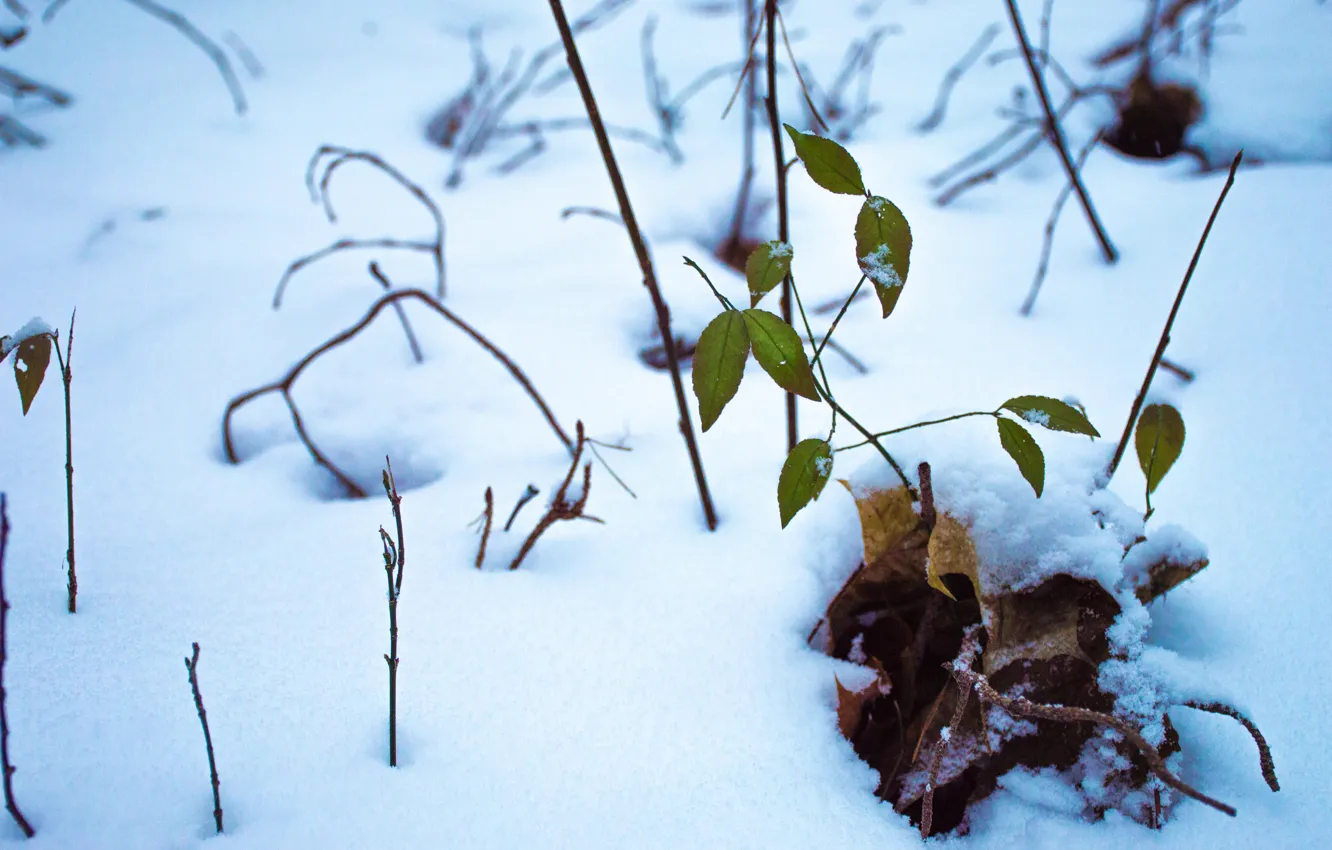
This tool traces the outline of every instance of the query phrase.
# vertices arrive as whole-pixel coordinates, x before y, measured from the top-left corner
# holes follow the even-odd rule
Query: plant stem
[[[867,279],[866,275],[862,275],[858,283],[839,310],[825,335],[823,340],[817,347],[814,353],[814,360],[819,360],[824,347],[828,345],[833,332],[848,309],[851,304],[856,298]]]
[[[12,776],[15,770],[9,761],[8,740],[9,731],[6,710],[6,693],[3,677],[5,663],[7,658],[6,647],[6,617],[9,606],[4,596],[3,585],[3,568],[9,528],[5,493],[0,493],[0,768],[3,772],[3,789],[6,807],[18,826],[27,838],[32,838],[35,832],[19,809],[14,797],[12,785]]]
[[[651,258],[633,212],[627,191],[569,25],[561,0],[548,0],[567,56],[569,67],[577,83],[620,209],[621,218],[629,234],[642,274],[644,284],[648,289],[654,305],[661,337],[671,375],[679,416],[679,426],[685,441],[708,530],[716,530],[717,521],[694,432],[671,329],[669,310],[659,288]]]
[[[998,411],[975,411],[950,416],[934,420],[920,422],[872,435],[879,438],[927,426],[939,424],[975,416],[993,416],[998,417]],[[834,451],[845,451],[866,445],[871,442],[868,440],[838,448]]]
[[[777,98],[775,47],[777,0],[765,0],[766,26],[766,51],[767,91],[765,101],[773,147],[776,176],[776,199],[778,218],[778,240],[789,244],[789,215],[787,193],[787,178]],[[788,443],[788,453],[793,450],[798,441],[797,406],[795,393],[787,391],[786,396],[786,419]],[[781,316],[788,325],[794,325],[790,273],[782,281],[781,300]]]
[[[192,658],[186,658],[185,663],[197,711],[203,731],[209,765],[214,805],[214,816],[217,834],[223,833],[223,812],[220,800],[220,784],[211,737],[197,676],[197,668],[200,652],[200,645],[195,641],[192,645]]]
[[[1009,15],[1035,89],[1045,115],[1049,134],[1080,203],[1097,239],[1106,263],[1117,262],[1117,253],[1097,215],[1070,155],[1041,73],[1037,65],[1016,5],[1016,0],[1006,0]]]
[[[1209,234],[1225,199],[1232,185],[1243,155],[1242,150],[1236,154],[1223,187],[1206,224],[1176,296],[1141,387],[1132,405],[1129,416],[1116,449],[1104,476],[1104,483],[1108,484],[1122,459],[1135,423],[1170,339],[1170,333],[1188,286],[1194,273]]]
[[[389,767],[396,767],[396,675],[399,663],[398,648],[397,604],[400,594],[405,562],[405,543],[401,513],[401,497],[397,490],[389,460],[386,456],[386,466],[382,476],[383,485],[391,506],[396,528],[396,542],[392,540],[381,525],[380,534],[384,549],[384,557],[388,588],[388,605],[390,625],[390,651],[385,657],[389,674]]]
[[[72,313],[65,355],[61,356],[58,338],[53,343],[61,371],[65,403],[67,511],[67,525],[68,545],[66,558],[68,565],[67,594],[67,608],[69,613],[76,613],[77,579],[75,564],[75,535],[73,489],[72,437],[71,390],[72,374],[71,370],[72,348],[76,310]]]

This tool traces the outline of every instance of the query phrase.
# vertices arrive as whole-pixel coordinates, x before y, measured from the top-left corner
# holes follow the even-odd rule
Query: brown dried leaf
[[[857,495],[847,480],[839,479],[855,499],[861,522],[865,565],[873,565],[886,553],[898,549],[907,535],[916,528],[920,521],[914,509],[910,494],[905,485],[888,490],[868,489]]]
[[[1075,595],[1054,596],[1029,594],[1011,594],[1000,597],[990,608],[990,621],[987,628],[988,641],[983,657],[983,669],[987,676],[1017,661],[1045,661],[1060,655],[1066,655],[1092,663],[1078,642],[1079,597]]]
[[[977,598],[982,598],[979,576],[979,559],[967,528],[961,522],[946,514],[941,514],[938,518],[929,540],[928,550],[927,579],[929,585],[952,599],[956,599],[942,581],[942,576],[956,574],[965,576],[971,581]]]
[[[1209,565],[1209,559],[1204,559],[1182,563],[1167,558],[1147,568],[1147,580],[1135,588],[1135,595],[1144,605],[1165,594],[1200,572]]]

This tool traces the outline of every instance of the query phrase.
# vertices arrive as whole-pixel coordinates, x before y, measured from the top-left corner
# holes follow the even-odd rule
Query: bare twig
[[[1160,368],[1175,375],[1178,378],[1185,383],[1191,383],[1196,377],[1194,372],[1163,357],[1159,363]]]
[[[922,838],[928,838],[933,826],[933,814],[934,792],[946,748],[962,722],[969,700],[971,689],[959,679],[957,702],[949,725],[940,730],[940,739],[934,749],[927,777],[923,799],[920,832]],[[957,658],[951,665],[944,666],[955,671],[971,669],[980,650],[977,627],[972,627],[965,636]],[[922,464],[927,478],[929,466]],[[982,705],[981,714],[985,711]]]
[[[326,469],[355,497],[365,497],[365,491],[316,447],[307,433],[291,394],[295,381],[312,362],[329,351],[345,343],[364,330],[385,307],[405,299],[419,300],[460,329],[504,365],[537,406],[561,442],[572,452],[573,444],[559,424],[549,407],[523,371],[496,345],[429,294],[419,289],[393,290],[379,298],[362,318],[310,352],[288,371],[282,379],[236,396],[227,405],[223,419],[223,440],[225,453],[231,463],[239,462],[231,431],[231,419],[236,410],[258,397],[275,392],[281,395],[291,414],[297,434],[315,461]]]
[[[916,129],[920,132],[928,132],[937,128],[944,120],[951,95],[954,88],[964,75],[980,58],[1000,31],[1000,25],[992,23],[985,28],[977,40],[959,60],[947,70],[940,84],[932,111],[927,117],[918,124]]]
[[[287,285],[292,276],[305,267],[330,255],[344,250],[378,248],[411,250],[429,253],[434,265],[436,280],[436,298],[442,299],[445,294],[445,276],[444,253],[445,229],[443,217],[438,207],[421,188],[375,154],[331,145],[323,145],[313,155],[307,167],[305,181],[312,202],[321,204],[329,223],[336,223],[337,218],[329,193],[330,182],[333,175],[342,165],[354,161],[364,162],[382,172],[401,186],[429,211],[435,226],[435,238],[431,241],[390,239],[340,239],[320,250],[299,258],[288,266],[279,281],[275,291],[273,305],[274,309],[279,308]],[[316,172],[320,164],[326,165],[316,181]]]
[[[75,534],[72,445],[71,385],[72,379],[72,344],[76,314],[76,310],[72,312],[65,352],[62,358],[58,338],[52,340],[61,373],[65,405],[66,455],[67,536],[68,542],[66,557],[67,569],[67,609],[69,613],[76,613],[76,602],[78,585],[75,564]]]
[[[17,100],[30,96],[37,97],[53,105],[61,107],[69,106],[73,101],[72,96],[65,92],[0,66],[0,91]]]
[[[243,116],[247,110],[247,102],[239,81],[226,55],[218,45],[199,30],[184,16],[151,0],[123,0],[174,28],[195,45],[215,64],[232,98],[236,115]],[[47,9],[47,15],[52,14],[52,9],[58,7],[59,3],[54,3]]]
[[[485,504],[483,515],[484,524],[481,530],[481,540],[475,561],[475,565],[478,570],[482,568],[485,558],[486,550],[492,527],[494,512],[494,502],[493,489],[488,486],[484,494]]]
[[[3,0],[3,4],[14,16],[20,20],[26,20],[28,14],[28,10],[22,4],[19,0]]]
[[[396,540],[389,535],[382,525],[379,529],[387,578],[387,594],[390,629],[390,652],[384,655],[389,675],[388,700],[389,767],[397,767],[396,732],[396,676],[400,661],[397,650],[398,642],[397,604],[400,596],[405,560],[405,545],[401,513],[401,497],[398,493],[389,460],[386,455],[386,466],[382,476],[383,487],[390,502],[396,528]]]
[[[553,497],[545,513],[525,540],[508,569],[516,570],[535,545],[539,538],[557,521],[568,521],[587,518],[599,522],[596,518],[585,515],[584,511],[590,492],[591,463],[586,463],[583,468],[583,477],[581,489],[573,501],[568,500],[568,490],[578,467],[586,440],[583,424],[580,419],[576,424],[576,443],[569,470]]]
[[[403,305],[399,302],[395,302],[393,306],[402,327],[415,361],[419,364],[424,362],[424,356],[407,316]],[[368,266],[368,271],[381,285],[386,292],[392,289],[392,283],[383,272],[376,261],[371,261]]]
[[[1219,702],[1191,702],[1182,703],[1188,707],[1201,711],[1228,716],[1240,723],[1252,737],[1259,751],[1260,765],[1263,778],[1273,792],[1281,791],[1277,777],[1270,748],[1260,730],[1249,718],[1233,707]]]
[[[572,206],[564,208],[561,212],[561,219],[567,219],[575,215],[584,215],[602,219],[623,226],[623,221],[619,215],[605,209],[591,206]]]
[[[1033,308],[1048,270],[1052,249],[1055,230],[1063,208],[1073,189],[1073,183],[1067,182],[1062,188],[1055,201],[1045,226],[1040,259],[1028,294],[1020,308],[1020,315],[1029,316]],[[1080,150],[1075,166],[1079,174],[1091,152],[1102,139],[1099,132]]]
[[[214,806],[213,812],[217,834],[223,833],[223,811],[220,800],[220,784],[207,716],[198,682],[197,669],[200,653],[200,645],[195,641],[192,645],[192,656],[184,659],[188,672],[188,677],[197,711],[204,735],[209,766]]]
[[[1170,339],[1170,333],[1187,289],[1198,263],[1209,234],[1225,199],[1234,181],[1235,175],[1243,157],[1243,150],[1234,157],[1226,180],[1203,231],[1176,296],[1141,387],[1133,402],[1123,433],[1104,475],[1104,483],[1108,483],[1115,473],[1128,444],[1134,426]]]
[[[35,833],[19,808],[13,794],[12,779],[15,769],[10,762],[8,746],[9,729],[6,710],[6,693],[3,677],[5,663],[7,659],[6,644],[6,618],[9,605],[4,596],[3,570],[8,534],[10,528],[7,515],[7,503],[5,494],[0,491],[0,769],[3,773],[2,779],[6,807],[17,825],[27,838],[32,838]]]
[[[976,691],[982,702],[996,705],[1016,717],[1040,719],[1063,723],[1094,723],[1111,728],[1118,733],[1137,750],[1151,772],[1166,785],[1183,794],[1233,817],[1237,814],[1234,808],[1210,797],[1187,784],[1170,772],[1155,748],[1144,739],[1139,730],[1119,718],[1089,709],[1070,706],[1054,706],[1037,703],[1020,696],[1012,697],[999,693],[982,674],[956,664],[944,665],[963,688]]]
[[[785,243],[789,242],[789,212],[787,194],[787,172],[784,166],[785,158],[783,150],[782,129],[777,101],[775,43],[777,4],[776,0],[764,0],[765,4],[767,92],[764,99],[771,136],[776,174],[776,199],[778,218],[778,241]],[[796,395],[788,390],[785,394],[785,404],[787,439],[787,452],[792,451],[799,440]],[[791,277],[789,273],[782,280],[780,304],[782,320],[793,326],[793,310]]]
[[[502,530],[508,532],[511,528],[519,513],[528,503],[538,495],[540,491],[535,485],[529,484],[525,490],[520,496],[516,502]]]
[[[262,64],[252,50],[235,32],[228,31],[223,34],[223,39],[240,60],[242,65],[251,78],[256,79],[262,78],[265,74],[265,70]]]
[[[1041,72],[1032,54],[1015,0],[1005,0],[1015,34],[1022,49],[1033,84],[1046,118],[1048,133],[1058,153],[1066,173],[1076,192],[1080,203],[1100,245],[1105,261],[1112,263],[1117,260],[1117,253],[1102,225],[1070,156]]]
[[[696,441],[679,365],[674,348],[670,343],[674,336],[671,331],[669,311],[659,289],[651,257],[639,228],[603,122],[574,40],[574,34],[566,17],[561,0],[550,0],[550,6],[562,39],[569,66],[576,80],[619,206],[620,214],[631,239],[644,281],[652,299],[671,374],[679,417],[679,425],[686,444],[707,525],[710,530],[716,529],[717,520]]]

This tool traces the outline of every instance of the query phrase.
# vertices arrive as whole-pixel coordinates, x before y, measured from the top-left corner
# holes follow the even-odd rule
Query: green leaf
[[[1082,411],[1062,401],[1049,397],[1029,395],[1011,398],[1000,407],[1012,412],[1020,418],[1032,424],[1036,424],[1051,430],[1075,433],[1096,437],[1101,436]]]
[[[832,446],[825,440],[814,438],[799,442],[791,451],[782,468],[778,484],[778,501],[782,528],[786,527],[793,517],[811,501],[817,499],[830,477],[833,466]]]
[[[866,194],[859,167],[853,157],[837,142],[811,134],[802,133],[789,125],[784,125],[794,144],[797,155],[805,165],[807,171],[816,184],[834,193],[856,195]]]
[[[741,382],[749,350],[749,334],[743,316],[736,310],[725,310],[710,322],[700,336],[693,358],[693,389],[699,403],[699,411],[703,431],[707,431],[717,420],[726,404],[734,397]]]
[[[898,207],[884,197],[872,196],[863,205],[855,224],[856,254],[860,268],[873,284],[882,306],[884,319],[893,312],[907,278],[912,240],[909,224]]]
[[[743,312],[754,356],[759,364],[773,379],[782,388],[815,401],[820,400],[810,363],[798,334],[793,328],[775,314],[760,309],[752,308]]]
[[[42,333],[26,339],[15,348],[14,371],[22,405],[23,414],[26,416],[43,380],[50,361],[52,340],[50,336]]]
[[[745,267],[746,278],[751,298],[751,307],[756,306],[763,296],[779,285],[789,272],[792,260],[792,246],[788,243],[774,240],[761,244],[750,254]]]
[[[1045,463],[1043,454],[1038,444],[1023,427],[1011,420],[1000,417],[997,421],[1001,445],[1016,463],[1021,473],[1031,486],[1038,498],[1042,495],[1045,475]]]
[[[1185,427],[1180,412],[1169,404],[1152,404],[1143,410],[1136,427],[1135,445],[1140,465],[1147,480],[1147,493],[1152,493],[1181,454],[1185,438]]]

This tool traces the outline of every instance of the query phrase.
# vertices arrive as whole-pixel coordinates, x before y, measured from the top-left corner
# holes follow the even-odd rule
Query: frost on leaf
[[[891,201],[879,196],[873,196],[864,202],[855,224],[856,255],[860,269],[871,282],[881,303],[884,319],[894,311],[908,274],[912,239],[909,225],[904,215]]]

